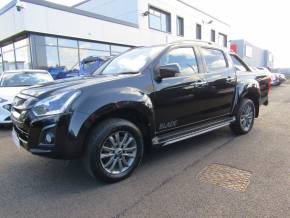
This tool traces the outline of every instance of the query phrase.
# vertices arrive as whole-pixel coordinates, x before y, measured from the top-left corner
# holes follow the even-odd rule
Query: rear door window
[[[227,68],[227,61],[226,61],[224,53],[221,50],[208,48],[201,48],[202,53],[205,61],[208,72],[217,71],[222,70]]]

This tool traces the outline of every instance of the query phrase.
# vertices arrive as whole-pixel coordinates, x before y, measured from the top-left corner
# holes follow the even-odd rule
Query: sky
[[[289,55],[290,49],[290,45],[289,41],[290,37],[290,29],[289,27],[290,15],[289,11],[290,5],[289,1],[283,0],[184,0],[187,2],[207,12],[212,15],[217,17],[231,25],[231,39],[244,39],[257,46],[271,51],[274,55],[274,62],[275,67],[290,67],[290,59]]]
[[[274,61],[275,67],[290,67],[290,59],[289,55],[290,49],[290,45],[289,41],[290,37],[290,30],[289,26],[290,16],[289,8],[290,4],[288,0],[183,0],[188,3],[228,23],[231,27],[231,32],[230,39],[244,39],[257,46],[271,51],[274,55]],[[73,5],[79,2],[81,0],[49,0],[68,5]],[[4,5],[11,0],[0,0],[0,8]]]

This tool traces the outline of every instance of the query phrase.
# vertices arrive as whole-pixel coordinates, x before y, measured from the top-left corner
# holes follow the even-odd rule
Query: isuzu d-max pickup
[[[53,158],[68,159],[83,158],[85,167],[90,175],[111,182],[119,181],[129,176],[137,167],[142,159],[145,148],[156,146],[166,146],[184,140],[227,126],[236,134],[247,134],[253,127],[255,118],[259,115],[260,105],[268,103],[268,94],[270,86],[270,79],[266,76],[261,77],[238,74],[228,51],[206,42],[196,41],[180,41],[164,45],[134,48],[110,60],[103,65],[90,77],[61,80],[23,90],[15,99],[12,107],[13,135],[15,143],[33,154]]]

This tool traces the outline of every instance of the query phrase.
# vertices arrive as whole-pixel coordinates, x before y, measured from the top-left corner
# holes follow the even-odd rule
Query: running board
[[[178,134],[178,135],[173,133],[172,135],[176,135],[171,138],[167,137],[164,138],[168,138],[166,140],[162,139],[164,137],[156,137],[152,139],[153,146],[154,145],[159,145],[162,147],[175,143],[200,135],[216,130],[227,126],[229,125],[236,120],[235,117],[230,117],[232,118],[225,120],[227,121],[219,122],[210,126],[207,126],[203,128],[201,128],[197,130],[193,128],[191,132],[185,130],[186,134]]]

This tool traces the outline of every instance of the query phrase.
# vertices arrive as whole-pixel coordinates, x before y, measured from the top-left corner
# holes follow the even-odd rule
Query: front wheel
[[[236,118],[235,122],[230,125],[231,130],[236,134],[240,135],[241,134],[246,134],[251,131],[252,128],[254,123],[255,115],[255,106],[252,100],[250,99],[243,99],[239,105],[237,110],[236,113]]]
[[[101,179],[108,182],[116,182],[127,178],[138,166],[143,156],[144,148],[142,135],[137,126],[127,120],[119,119],[109,119],[96,126],[90,134],[84,161],[86,168],[90,175]]]

